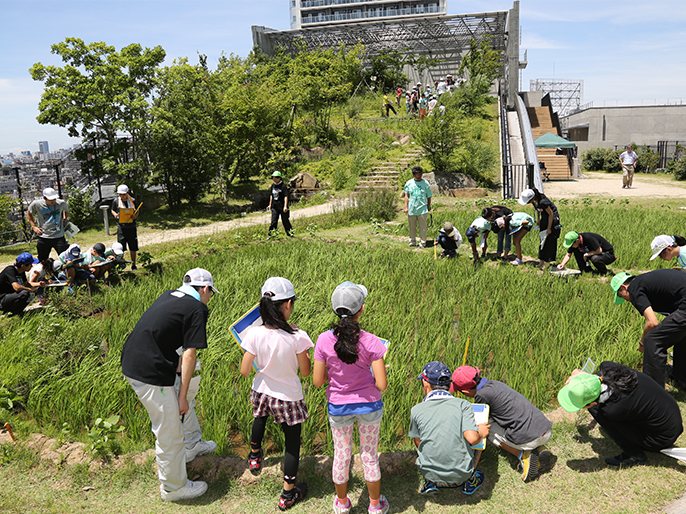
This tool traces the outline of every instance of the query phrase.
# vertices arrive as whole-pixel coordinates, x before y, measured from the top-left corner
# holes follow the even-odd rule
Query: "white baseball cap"
[[[198,286],[203,287],[210,286],[213,291],[218,294],[220,293],[213,285],[213,278],[210,272],[202,268],[195,268],[188,271],[185,275],[183,279],[183,285]]]
[[[55,190],[54,188],[50,187],[43,189],[42,196],[49,200],[54,200],[58,198],[58,194]]]
[[[262,287],[261,292],[262,296],[268,296],[273,301],[278,301],[292,299],[290,298],[298,299],[295,294],[294,286],[289,280],[282,277],[271,277],[267,279]]]
[[[520,198],[518,200],[519,204],[524,205],[526,205],[534,198],[535,194],[533,190],[531,189],[526,189],[521,192]]]
[[[673,237],[666,235],[659,235],[652,240],[651,245],[651,250],[654,254],[650,257],[650,261],[656,259],[664,249],[675,245],[675,241]]]
[[[118,256],[123,255],[124,251],[123,250],[123,246],[120,242],[117,242],[113,243],[111,248],[114,254]]]
[[[365,298],[368,296],[368,292],[365,286],[348,281],[346,281],[337,286],[332,295],[331,299],[334,312],[341,308],[348,310],[351,314],[355,314],[360,311],[364,303]]]
[[[117,187],[117,194],[126,194],[130,191],[129,190],[128,186],[122,184]]]

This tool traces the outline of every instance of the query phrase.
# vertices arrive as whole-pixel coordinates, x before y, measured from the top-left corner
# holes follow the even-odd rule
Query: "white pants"
[[[489,441],[496,446],[500,447],[501,443],[513,448],[526,451],[529,450],[533,450],[548,443],[552,435],[552,430],[550,430],[535,440],[524,443],[518,445],[508,440],[505,436],[505,430],[492,420],[488,420],[491,424],[490,433],[488,437]]]
[[[427,229],[427,219],[428,213],[424,213],[426,214],[416,216],[412,215],[408,215],[408,220],[409,242],[415,245],[416,241],[417,223],[419,223],[419,231],[421,244],[423,245],[426,243]]]
[[[199,388],[200,376],[192,378],[186,398],[190,407],[185,416],[182,425],[178,405],[178,388],[181,380],[177,377],[174,387],[150,385],[127,377],[126,378],[148,413],[156,440],[155,446],[158,469],[158,477],[164,489],[171,492],[177,490],[186,485],[187,480],[186,463],[186,449],[192,449],[202,437],[202,432],[195,411],[195,398]]]

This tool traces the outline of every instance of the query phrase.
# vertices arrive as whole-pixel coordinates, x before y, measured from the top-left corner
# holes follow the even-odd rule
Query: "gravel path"
[[[586,172],[586,178],[576,180],[544,182],[545,195],[552,198],[577,198],[587,196],[596,196],[622,198],[686,198],[686,182],[678,182],[667,178],[639,173],[635,174],[632,189],[622,189],[622,175],[618,173],[614,174]]]

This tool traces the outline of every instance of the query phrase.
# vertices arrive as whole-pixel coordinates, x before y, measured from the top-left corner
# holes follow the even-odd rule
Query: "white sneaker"
[[[164,489],[163,485],[160,485],[161,497],[163,501],[178,501],[190,499],[198,497],[205,493],[207,491],[208,487],[207,483],[203,481],[193,481],[187,480],[187,484],[178,490],[170,492]]]
[[[215,452],[217,449],[217,444],[213,441],[207,441],[200,439],[202,440],[198,441],[192,449],[186,449],[186,461],[187,463],[192,461],[198,456],[206,455]]]
[[[521,259],[517,258],[515,260],[511,261],[512,266],[513,265],[517,265],[517,266],[522,264],[524,262]]]

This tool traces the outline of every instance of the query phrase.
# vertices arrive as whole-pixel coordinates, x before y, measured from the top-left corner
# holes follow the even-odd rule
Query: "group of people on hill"
[[[100,279],[116,267],[124,267],[126,263],[123,256],[128,247],[131,258],[131,270],[136,271],[136,256],[138,249],[136,219],[139,213],[126,185],[121,184],[117,189],[117,196],[112,202],[111,213],[118,221],[117,240],[108,247],[103,243],[97,243],[83,253],[79,244],[69,244],[65,234],[69,225],[69,206],[53,188],[44,188],[42,198],[34,201],[28,206],[27,217],[32,230],[36,235],[36,257],[27,251],[20,254],[12,265],[6,267],[0,274],[0,311],[20,315],[35,297],[43,305],[46,288],[65,286],[71,293],[74,287]],[[53,249],[58,258],[49,257]]]
[[[451,74],[445,77],[435,81],[433,89],[430,85],[423,86],[421,82],[404,90],[401,86],[397,86],[395,93],[395,102],[399,111],[403,96],[405,97],[406,115],[420,116],[420,122],[427,116],[432,114],[438,103],[441,96],[446,93],[452,93],[452,90],[455,86],[455,82]],[[397,116],[398,112],[393,104],[392,94],[385,91],[383,99],[386,118],[391,111]]]

